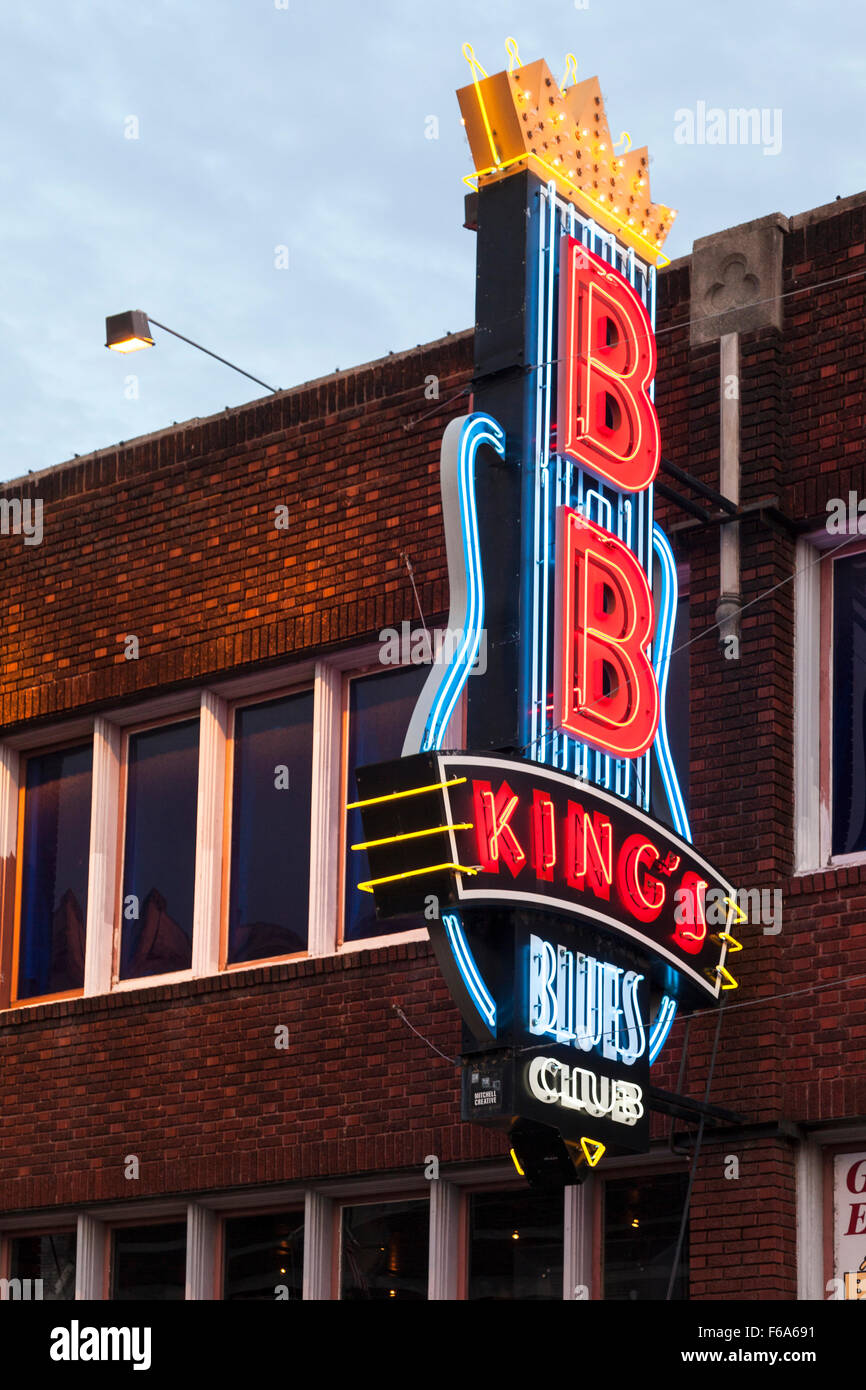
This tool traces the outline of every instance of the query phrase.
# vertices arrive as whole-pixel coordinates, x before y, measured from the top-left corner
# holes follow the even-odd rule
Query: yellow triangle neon
[[[598,1163],[606,1150],[604,1145],[598,1141],[588,1138],[582,1137],[580,1141],[581,1148],[588,1164],[591,1167],[595,1167]]]
[[[744,922],[748,920],[746,913],[744,913],[737,903],[729,897],[725,897],[724,901],[732,907],[738,914],[736,921],[738,923]]]
[[[724,941],[728,943],[729,952],[732,953],[743,949],[743,945],[738,941],[727,931],[711,934],[710,939],[718,944],[722,944]]]
[[[712,982],[716,976],[721,976],[730,983],[722,983],[722,990],[738,989],[739,984],[723,965],[719,965],[713,968],[708,968],[703,972]]]

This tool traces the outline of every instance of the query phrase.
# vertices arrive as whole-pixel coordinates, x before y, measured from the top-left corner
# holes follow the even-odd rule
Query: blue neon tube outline
[[[403,746],[403,756],[419,751],[438,751],[457,702],[479,652],[484,619],[484,589],[475,490],[475,460],[478,448],[485,443],[490,445],[500,457],[505,457],[505,432],[491,416],[478,412],[451,422],[443,440],[443,459],[447,465],[453,434],[459,435],[456,450],[456,482],[463,571],[459,579],[466,584],[465,610],[460,616],[461,642],[441,676],[434,667],[421,693]],[[449,553],[449,575],[453,595],[458,591],[458,575],[453,572]],[[425,724],[419,740],[414,730],[422,716]],[[449,615],[449,625],[458,613],[462,596]],[[446,533],[454,521],[446,515]]]
[[[496,1006],[486,987],[465,937],[461,920],[457,913],[444,913],[441,919],[447,935],[454,959],[464,983],[477,1010],[491,1032],[495,1034],[496,1028]]]
[[[650,1066],[654,1063],[665,1044],[677,1013],[677,1002],[672,996],[664,995],[661,1001],[650,1033],[648,1058]]]
[[[660,559],[662,579],[662,593],[654,646],[653,660],[659,692],[660,712],[659,723],[654,746],[666,796],[677,833],[689,843],[693,843],[691,828],[669,744],[666,714],[666,695],[673,638],[675,628],[678,591],[676,564],[669,541],[659,524],[653,523],[653,551]]]

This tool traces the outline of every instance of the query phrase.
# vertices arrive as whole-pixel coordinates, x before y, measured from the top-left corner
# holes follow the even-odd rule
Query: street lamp
[[[150,318],[142,310],[133,310],[106,317],[106,348],[123,353],[130,352],[155,345],[150,330],[151,324],[193,346],[274,393],[280,390],[257,378],[206,348],[163,324]]]

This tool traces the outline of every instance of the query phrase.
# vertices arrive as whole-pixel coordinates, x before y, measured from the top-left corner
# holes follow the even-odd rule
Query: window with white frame
[[[15,925],[12,980],[12,1002],[25,1002],[75,994],[84,988],[92,771],[92,744],[88,742],[28,756],[24,762],[20,784]]]
[[[797,543],[795,589],[795,868],[800,874],[832,865],[866,862],[866,642],[866,542],[856,537],[840,541],[822,532]]]
[[[177,1222],[118,1226],[110,1232],[110,1299],[120,1301],[172,1301],[185,1299],[187,1228],[186,1220]]]
[[[603,1185],[604,1203],[603,1230],[603,1298],[609,1301],[663,1300],[667,1298],[688,1187],[688,1174],[679,1172],[636,1175],[632,1177],[606,1179]],[[687,1224],[670,1296],[677,1300],[689,1299],[689,1252]]]
[[[117,978],[125,980],[189,970],[192,960],[199,747],[199,722],[197,718],[129,733],[127,739],[125,813],[118,970]]]
[[[423,920],[376,921],[372,897],[357,888],[367,874],[366,854],[346,849],[364,838],[359,813],[346,808],[356,798],[355,767],[401,755],[405,730],[430,666],[370,667],[376,649],[227,680],[196,696],[193,692],[157,696],[151,702],[58,726],[56,739],[34,747],[30,733],[0,745],[0,839],[14,874],[0,881],[0,1008],[82,993],[96,994],[189,973],[200,975],[310,953],[319,955],[424,928]]]
[[[46,1301],[67,1301],[75,1298],[76,1234],[74,1229],[16,1235],[9,1239],[9,1283],[6,1297]]]
[[[429,673],[429,666],[416,665],[397,668],[379,667],[376,671],[349,679],[346,716],[346,805],[358,800],[355,768],[400,757],[406,731],[419,694]],[[364,839],[361,811],[353,809],[346,812],[344,895],[342,941],[351,942],[423,927],[423,921],[413,917],[403,917],[382,923],[377,919],[372,894],[359,890],[359,884],[370,878],[367,852],[350,848]]]
[[[426,1300],[429,1268],[429,1200],[411,1199],[403,1201],[343,1205],[341,1211],[340,1240],[340,1297],[344,1300]]]
[[[825,777],[830,792],[830,856],[866,855],[866,547],[853,552],[846,546],[844,555],[828,556],[823,563],[823,585],[827,591],[822,603],[823,649],[828,666],[826,682],[830,705],[825,715],[826,762]]]
[[[227,966],[306,953],[308,946],[308,915],[310,871],[314,689],[308,688],[272,699],[234,708],[229,866],[230,872],[223,960]]]
[[[227,1301],[269,1301],[300,1300],[302,1296],[304,1245],[304,1214],[302,1209],[264,1213],[256,1211],[225,1218],[223,1222],[223,1299]]]
[[[563,1192],[547,1194],[517,1187],[504,1190],[471,1192],[467,1194],[466,1298],[471,1301],[512,1300],[563,1300],[564,1217]]]

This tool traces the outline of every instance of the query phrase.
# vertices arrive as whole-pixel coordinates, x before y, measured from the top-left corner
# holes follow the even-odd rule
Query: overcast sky
[[[250,381],[157,330],[157,347],[125,358],[104,349],[104,316],[137,307],[277,387],[288,387],[468,327],[473,322],[474,237],[463,229],[463,175],[472,168],[454,93],[469,77],[460,47],[468,39],[489,73],[507,66],[504,37],[516,36],[524,63],[543,56],[560,77],[569,49],[577,54],[579,76],[600,76],[612,132],[629,129],[635,145],[649,143],[653,197],[680,210],[666,250],[673,257],[689,252],[694,238],[777,210],[789,215],[866,188],[863,119],[866,66],[864,7],[855,0],[731,0],[711,5],[692,0],[577,0],[447,0],[411,4],[403,0],[61,0],[6,0],[0,18],[3,129],[0,156],[2,235],[0,478],[10,478],[265,394]],[[758,145],[682,144],[673,137],[698,104],[766,109],[769,153]],[[425,138],[431,114],[439,120],[439,139]]]

